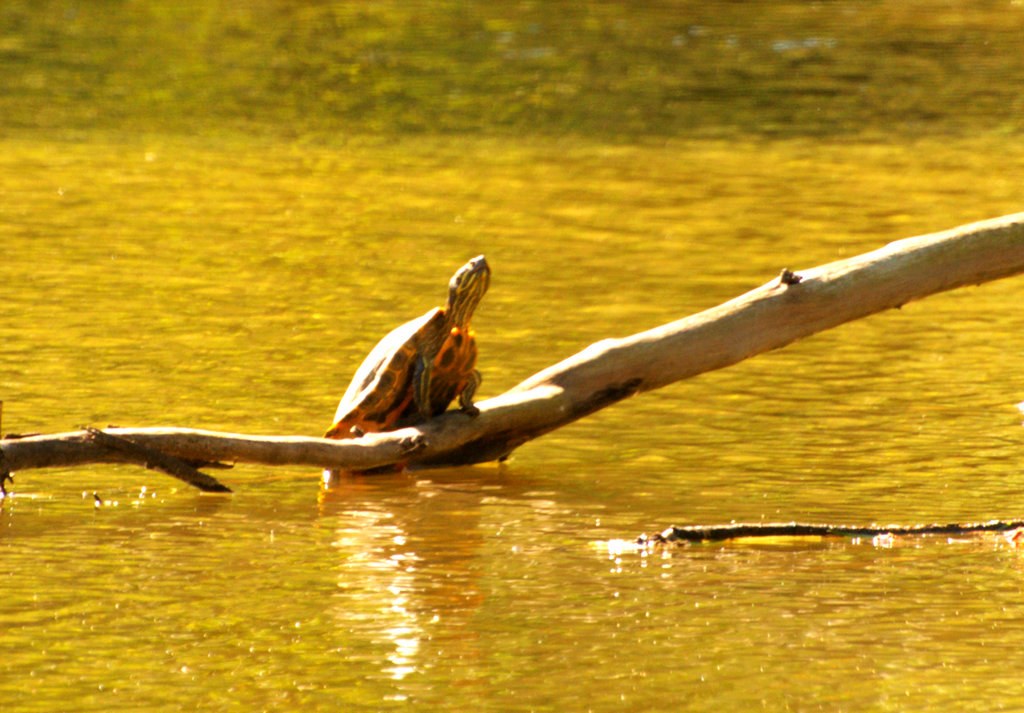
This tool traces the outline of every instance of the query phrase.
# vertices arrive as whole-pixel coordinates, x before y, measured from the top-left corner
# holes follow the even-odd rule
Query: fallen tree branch
[[[943,232],[900,240],[872,252],[806,270],[784,271],[781,277],[712,309],[629,337],[603,340],[532,376],[500,396],[477,403],[481,413],[473,418],[454,410],[417,426],[340,441],[289,436],[264,437],[176,428],[105,429],[109,432],[182,460],[247,462],[269,465],[306,465],[342,470],[363,470],[400,463],[418,467],[475,463],[504,458],[521,444],[626,398],[787,345],[799,338],[943,291],[1024,273],[1024,212],[968,225]],[[0,450],[8,471],[128,460],[124,454],[102,448],[80,432],[0,440]]]
[[[1024,521],[993,520],[979,523],[928,524],[908,526],[841,526],[824,524],[776,523],[731,524],[727,525],[672,527],[650,536],[642,534],[636,541],[636,545],[645,546],[673,543],[705,543],[747,538],[808,537],[832,537],[863,538],[937,535],[964,536],[987,532],[1011,533],[1024,527]]]

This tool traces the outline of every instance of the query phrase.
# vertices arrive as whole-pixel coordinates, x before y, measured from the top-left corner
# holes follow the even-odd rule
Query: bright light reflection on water
[[[413,552],[390,552],[390,546],[399,547],[405,546],[406,536],[393,522],[390,513],[350,511],[346,513],[351,529],[340,532],[332,546],[345,553],[351,553],[339,570],[339,593],[336,605],[332,610],[339,626],[348,628],[354,616],[379,631],[378,643],[385,645],[388,664],[383,670],[395,680],[400,680],[417,670],[416,659],[423,633],[418,616],[412,607],[416,591],[415,572],[417,557]],[[352,581],[363,583],[357,591],[352,588]]]

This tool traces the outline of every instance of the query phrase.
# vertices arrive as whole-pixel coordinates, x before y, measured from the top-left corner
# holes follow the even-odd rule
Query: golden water
[[[218,475],[236,491],[231,497],[204,497],[158,474],[124,466],[21,472],[0,511],[0,708],[15,711],[417,710],[421,711],[910,710],[1015,708],[1021,699],[1024,554],[996,540],[898,542],[891,548],[850,541],[700,546],[651,555],[610,551],[602,543],[677,524],[798,520],[856,524],[1021,518],[1023,283],[1009,280],[935,297],[804,340],[786,349],[619,404],[521,448],[508,463],[360,479],[323,493],[312,469],[241,466]],[[42,124],[0,134],[0,383],[4,432],[61,431],[83,424],[170,425],[266,434],[320,434],[361,357],[385,331],[441,302],[450,273],[472,255],[486,253],[495,275],[476,319],[485,398],[603,337],[625,335],[713,306],[779,274],[867,251],[894,239],[1020,210],[1024,144],[1012,133],[820,137],[748,135],[615,141],[585,135],[354,134],[329,141],[279,132],[130,132],[110,125],[60,132]],[[22,57],[11,32],[4,62]]]

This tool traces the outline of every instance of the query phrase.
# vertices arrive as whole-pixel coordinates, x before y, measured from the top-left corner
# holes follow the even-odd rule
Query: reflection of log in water
[[[420,467],[481,462],[503,458],[526,442],[626,398],[781,347],[803,337],[943,291],[1024,273],[1024,212],[896,242],[866,254],[805,270],[787,270],[770,282],[713,309],[625,338],[604,340],[532,376],[500,396],[477,403],[481,413],[473,418],[454,410],[416,426],[339,441],[302,437],[263,437],[181,429],[105,429],[111,433],[186,461],[261,463],[267,465],[307,465],[340,470],[362,470],[401,463]],[[0,472],[101,462],[124,462],[125,454],[99,446],[83,432],[0,440]]]
[[[674,526],[653,535],[641,535],[636,544],[646,546],[673,543],[691,543],[714,542],[747,538],[816,537],[873,538],[935,535],[968,536],[983,533],[1004,533],[1015,541],[1024,525],[1024,521],[991,520],[982,523],[934,524],[906,526],[842,526],[823,524],[781,523],[760,523],[678,527]]]

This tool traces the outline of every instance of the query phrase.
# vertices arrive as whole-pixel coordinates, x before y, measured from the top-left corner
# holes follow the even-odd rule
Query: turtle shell
[[[490,271],[484,256],[480,255],[468,262],[455,273],[449,283],[449,296],[445,308],[435,308],[418,318],[396,328],[377,344],[358,369],[339,404],[332,427],[324,435],[328,438],[344,438],[413,424],[442,413],[457,396],[463,410],[471,415],[478,412],[471,400],[481,376],[474,369],[478,350],[468,321],[489,285]]]
[[[429,334],[443,328],[444,312],[438,307],[419,317],[398,327],[383,338],[373,349],[356,372],[337,408],[333,425],[324,436],[328,438],[346,438],[354,436],[353,430],[372,432],[385,430],[402,416],[413,402],[413,390],[412,385],[415,363],[421,344]],[[432,405],[434,392],[432,387],[431,392]]]

